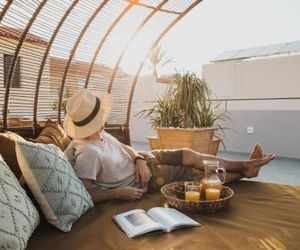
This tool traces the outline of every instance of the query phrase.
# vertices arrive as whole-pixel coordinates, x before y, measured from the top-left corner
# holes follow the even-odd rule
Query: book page
[[[170,231],[177,227],[186,226],[200,226],[200,224],[196,221],[175,209],[172,208],[157,207],[150,209],[147,213],[156,221],[158,221],[161,225],[165,227]]]
[[[146,233],[157,230],[165,230],[162,226],[150,217],[144,210],[140,209],[136,209],[120,214],[116,215],[114,218],[120,226],[127,234],[130,238]]]

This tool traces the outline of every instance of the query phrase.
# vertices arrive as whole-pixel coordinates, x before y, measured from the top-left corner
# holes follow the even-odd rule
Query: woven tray
[[[180,210],[190,212],[194,212],[213,213],[224,209],[228,207],[231,200],[234,194],[233,190],[231,188],[224,186],[223,187],[221,194],[221,198],[218,200],[211,200],[189,201],[185,201],[187,200],[177,198],[177,196],[175,192],[175,188],[179,188],[177,187],[180,186],[184,185],[184,182],[174,182],[169,184],[165,185],[161,188],[161,192],[165,197],[167,200],[168,204]]]

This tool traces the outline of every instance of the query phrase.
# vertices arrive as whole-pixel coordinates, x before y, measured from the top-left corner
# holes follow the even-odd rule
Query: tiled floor
[[[266,166],[262,167],[262,168],[258,177],[250,179],[246,179],[248,180],[277,183],[295,185],[300,185],[300,159],[277,158]],[[247,159],[248,155],[241,153],[236,153],[232,152],[220,151],[218,156],[227,159],[239,160],[240,159]],[[136,150],[147,151],[150,149],[147,143],[139,142],[132,142],[132,145]]]

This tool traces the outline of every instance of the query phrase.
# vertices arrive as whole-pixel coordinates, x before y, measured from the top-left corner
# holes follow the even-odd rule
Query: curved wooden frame
[[[98,45],[93,57],[89,69],[86,79],[85,88],[87,88],[91,75],[91,73],[95,64],[97,58],[106,40],[115,27],[122,19],[127,13],[127,12],[135,5],[131,4],[127,6],[120,14],[111,25]]]
[[[46,4],[47,0],[43,0],[39,5],[35,11],[32,17],[29,21],[23,33],[15,50],[15,54],[14,54],[13,58],[8,75],[8,80],[7,78],[5,97],[4,101],[3,118],[3,125],[4,129],[7,129],[7,120],[8,104],[10,89],[11,83],[12,85],[13,76],[15,68],[18,58],[19,54],[28,32],[38,15],[44,6]]]
[[[151,49],[156,46],[159,42],[169,30],[193,8],[203,0],[196,0],[191,3],[186,2],[186,6],[182,12],[175,10],[179,0],[174,0],[174,9],[162,8],[172,0],[161,0],[156,6],[150,5],[145,2],[141,3],[131,0],[123,0],[127,3],[118,15],[110,22],[108,27],[102,37],[96,45],[95,50],[92,54],[92,58],[87,68],[87,72],[85,76],[84,88],[88,88],[89,83],[98,57],[109,36],[115,28],[129,12],[134,7],[151,10],[151,12],[145,16],[137,28],[131,31],[132,33],[129,38],[124,44],[112,68],[111,74],[108,82],[107,91],[112,93],[112,88],[116,82],[116,76],[123,59],[131,44],[136,37],[159,11],[165,15],[175,15],[175,19],[165,27],[163,27],[163,31],[158,35],[151,45]],[[50,35],[50,39],[46,43],[45,51],[43,52],[41,61],[39,64],[34,94],[33,119],[33,128],[38,128],[38,108],[40,96],[41,83],[47,61],[49,57],[51,49],[57,37],[61,32],[62,27],[74,9],[79,3],[83,3],[84,0],[75,0],[68,4],[65,11],[57,22],[58,22]],[[8,108],[10,96],[10,91],[18,58],[21,50],[32,26],[41,12],[48,0],[43,0],[35,6],[32,15],[28,21],[18,40],[8,74],[5,91],[3,109],[3,128],[8,129]],[[61,120],[62,97],[69,73],[72,61],[84,36],[96,17],[100,15],[105,6],[111,1],[103,0],[92,12],[77,37],[75,37],[75,43],[69,46],[70,52],[67,57],[65,65],[61,75],[62,77],[59,93],[57,118],[60,123]],[[119,124],[106,124],[110,128],[116,126],[122,129],[128,129],[131,109],[131,104],[136,84],[142,69],[149,53],[139,65],[133,79],[129,81],[129,93],[127,111],[125,123]],[[13,0],[8,0],[4,6],[0,15],[0,22],[4,20],[14,2]],[[25,2],[24,9],[30,9],[30,4]]]
[[[37,84],[35,96],[34,105],[34,115],[33,117],[34,127],[37,127],[37,108],[38,104],[39,92],[42,76],[45,65],[51,48],[56,37],[65,21],[71,12],[77,4],[80,1],[78,0],[74,0],[74,1],[71,5],[67,10],[64,15],[61,19],[52,35],[48,44],[41,63],[39,71],[37,80]]]
[[[109,0],[104,0],[94,12],[90,18],[81,31],[79,36],[78,37],[76,42],[75,43],[71,52],[66,66],[65,69],[62,80],[61,87],[59,95],[58,112],[58,121],[61,122],[61,108],[62,104],[63,92],[66,80],[67,75],[73,58],[80,43],[82,38],[92,22],[101,11],[108,1]]]
[[[197,0],[191,5],[182,13],[170,24],[169,24],[153,43],[149,52],[155,47],[168,31],[181,19],[198,4],[204,0]],[[132,100],[136,84],[138,80],[139,76],[140,73],[142,69],[149,54],[148,54],[141,63],[138,69],[132,84],[131,86],[132,86],[128,103],[129,103],[128,106],[127,115],[126,124],[128,127],[130,116]]]
[[[13,2],[13,0],[9,0],[2,11],[0,15],[0,22],[1,22],[6,13]]]
[[[112,74],[108,88],[108,93],[110,93],[117,71],[124,56],[129,46],[133,40],[143,28],[146,24],[151,18],[153,16],[163,7],[163,5],[167,3],[168,1],[169,0],[165,0],[156,7],[158,8],[153,8],[153,10],[144,20],[135,31],[131,36],[126,44],[123,49],[115,65],[114,70]]]

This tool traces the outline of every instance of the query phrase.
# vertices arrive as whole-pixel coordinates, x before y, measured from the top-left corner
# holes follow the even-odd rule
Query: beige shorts
[[[150,181],[148,185],[148,191],[158,191],[164,185],[172,182],[179,181],[188,181],[193,180],[193,172],[192,167],[184,166],[182,164],[182,150],[156,150],[149,152],[138,152],[146,158],[147,164],[152,172],[152,176]]]

